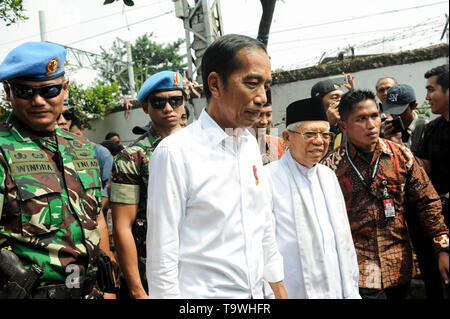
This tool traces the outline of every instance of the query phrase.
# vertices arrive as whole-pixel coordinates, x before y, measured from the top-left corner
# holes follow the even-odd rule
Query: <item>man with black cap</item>
[[[393,116],[384,122],[384,138],[398,143],[402,143],[414,153],[418,150],[420,143],[423,130],[427,121],[424,119],[419,117],[415,111],[418,105],[414,91],[412,87],[406,84],[398,84],[391,87],[388,91],[383,107],[383,111]]]
[[[340,131],[338,124],[340,118],[338,108],[341,99],[344,94],[341,84],[336,84],[334,79],[327,79],[318,82],[311,88],[311,97],[320,99],[322,101],[330,126],[330,130],[335,134],[335,138],[331,141],[330,140],[329,151],[330,151],[336,148],[340,145],[345,142],[346,138]],[[343,86],[350,90],[354,89],[354,77],[349,74],[342,73],[348,83],[344,83]]]
[[[258,118],[254,123],[251,131],[255,136],[257,140],[259,146],[264,166],[265,165],[273,161],[279,160],[284,153],[285,147],[281,138],[274,136],[269,135],[272,119],[272,106],[271,91],[270,89],[266,91],[267,97],[267,102],[262,109]]]
[[[379,137],[381,122],[380,113],[375,101],[375,96],[372,92],[364,90],[355,90],[345,94],[341,100],[339,111],[341,118],[339,125],[348,138],[347,142],[327,155],[321,162],[335,171],[344,197],[358,260],[360,273],[359,280],[360,294],[363,298],[378,299],[405,299],[408,291],[411,279],[415,273],[411,243],[405,220],[405,207],[413,207],[413,211],[407,212],[417,214],[427,233],[433,241],[434,248],[439,257],[439,268],[443,278],[448,278],[449,266],[448,252],[449,234],[441,212],[441,204],[438,196],[422,166],[417,162],[410,150],[404,146]]]
[[[168,71],[163,71],[153,75],[145,81],[138,94],[138,99],[145,113],[149,114],[152,121],[152,126],[134,142],[115,157],[112,172],[111,194],[110,199],[114,227],[113,232],[115,246],[120,266],[132,298],[148,298],[147,282],[145,272],[146,249],[145,240],[147,229],[146,211],[147,203],[147,190],[149,171],[149,162],[155,149],[162,139],[180,129],[179,123],[184,106],[184,96],[182,75],[178,72]]]
[[[337,178],[333,171],[319,162],[326,153],[333,133],[329,131],[330,126],[325,112],[319,100],[310,98],[294,102],[286,108],[286,130],[282,133],[287,150],[281,159],[265,166],[269,178],[268,188],[269,200],[274,217],[277,243],[284,260],[285,285],[290,298],[313,299],[337,299],[360,298],[358,290],[358,281],[359,271],[343,196]]]

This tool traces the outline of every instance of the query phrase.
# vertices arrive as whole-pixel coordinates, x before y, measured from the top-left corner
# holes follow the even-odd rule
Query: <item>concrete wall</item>
[[[286,107],[293,101],[310,97],[310,89],[317,82],[330,76],[337,75],[344,71],[352,74],[355,78],[355,86],[359,89],[368,89],[375,92],[375,84],[380,77],[393,76],[400,83],[409,84],[414,88],[419,105],[424,102],[426,94],[424,73],[433,67],[448,63],[448,45],[444,44],[436,46],[393,54],[387,54],[341,61],[298,70],[273,73],[272,97],[273,107],[273,127],[278,129],[278,135],[281,136],[281,131],[285,128],[284,121]],[[101,142],[106,134],[111,131],[119,133],[125,145],[137,138],[131,131],[135,125],[144,125],[148,123],[150,117],[143,112],[141,108],[136,108],[131,111],[129,117],[125,120],[123,111],[108,114],[104,121],[95,120],[90,122],[96,131],[86,131],[86,137],[95,142]],[[197,119],[201,111],[206,105],[206,99],[193,99],[193,104],[187,104],[191,114],[189,122]]]

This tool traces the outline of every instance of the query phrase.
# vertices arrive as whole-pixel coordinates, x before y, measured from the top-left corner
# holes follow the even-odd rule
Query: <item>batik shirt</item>
[[[263,152],[262,157],[263,164],[265,165],[269,163],[280,159],[283,155],[285,151],[285,147],[283,139],[275,136],[266,135],[265,138],[264,148],[265,146],[265,152]]]
[[[328,154],[321,162],[334,170],[338,178],[345,200],[360,271],[359,286],[363,288],[381,289],[408,283],[415,273],[407,225],[404,214],[407,200],[415,210],[410,212],[418,214],[420,220],[428,234],[433,240],[436,251],[449,246],[448,230],[443,221],[441,204],[439,197],[422,167],[414,158],[413,154],[404,146],[380,138],[375,150],[369,161],[349,143],[348,148],[350,158],[367,183],[370,179],[378,157],[380,156],[378,168],[375,176],[369,187],[364,185],[346,156],[345,144]],[[383,201],[385,187],[388,194],[393,200],[395,211],[395,217],[386,217]]]
[[[0,247],[12,250],[19,258],[23,265],[27,268],[34,264],[43,269],[41,284],[57,284],[66,283],[66,278],[79,274],[81,279],[93,269],[93,264],[97,256],[100,233],[96,220],[101,208],[101,183],[98,165],[92,144],[70,133],[61,131],[57,126],[54,133],[47,136],[37,135],[13,116],[6,123],[0,124]]]

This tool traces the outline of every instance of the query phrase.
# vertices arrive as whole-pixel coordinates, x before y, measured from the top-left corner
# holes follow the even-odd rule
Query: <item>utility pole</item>
[[[189,79],[202,83],[201,72],[200,66],[202,57],[207,47],[218,38],[224,34],[221,13],[220,0],[173,0],[175,8],[175,13],[177,17],[183,20],[185,30],[187,51],[188,73],[187,75]]]
[[[131,45],[127,45],[127,62],[120,60],[110,59],[106,59],[101,55],[78,49],[64,45],[60,45],[66,49],[67,53],[67,60],[70,66],[71,65],[82,68],[88,68],[96,71],[100,71],[98,60],[102,60],[106,61],[106,70],[102,70],[109,74],[113,78],[115,78],[123,76],[124,72],[128,70],[129,76],[128,86],[127,87],[130,93],[131,100],[136,98],[133,64],[131,57]],[[126,80],[122,82],[127,83]]]
[[[132,57],[131,49],[131,45],[129,41],[126,41],[125,44],[126,44],[127,52],[127,59],[128,71],[130,90],[130,95],[132,100],[134,100],[136,97],[136,91],[135,86],[134,73]]]
[[[445,13],[446,20],[443,31],[440,39],[441,42],[444,37],[446,33],[447,35],[447,44],[449,44],[450,46],[449,35],[449,16],[446,14]],[[448,55],[447,58],[447,64],[449,60],[449,59]]]
[[[46,32],[45,17],[45,12],[41,10],[39,10],[39,18],[40,34],[40,38],[42,42],[48,41],[47,40]]]

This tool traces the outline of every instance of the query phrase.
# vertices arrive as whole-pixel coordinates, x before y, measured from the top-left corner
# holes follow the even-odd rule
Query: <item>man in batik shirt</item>
[[[449,243],[448,230],[443,220],[441,203],[438,195],[421,165],[416,161],[412,153],[406,147],[379,137],[381,118],[372,92],[358,90],[348,92],[341,100],[339,110],[341,119],[340,128],[348,137],[348,142],[336,149],[325,157],[322,163],[334,170],[338,178],[345,200],[359,265],[360,275],[359,280],[360,294],[363,298],[392,299],[405,299],[411,279],[415,273],[411,244],[405,217],[405,208],[407,204],[416,209],[408,213],[417,213],[423,226],[433,242],[435,250],[439,258],[438,262],[441,275],[448,278],[449,261],[448,250]]]

